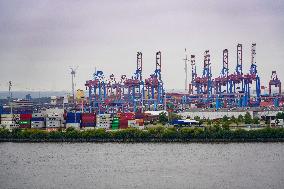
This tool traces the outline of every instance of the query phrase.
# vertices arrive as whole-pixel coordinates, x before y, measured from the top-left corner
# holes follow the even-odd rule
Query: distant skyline
[[[256,43],[256,60],[261,81],[261,85],[267,86],[272,71],[276,70],[280,79],[284,81],[284,23],[284,1],[238,0],[195,1],[187,0],[162,0],[158,1],[148,0],[135,1],[127,0],[108,0],[104,1],[86,0],[56,0],[0,0],[0,91],[7,91],[9,79],[13,82],[13,90],[50,91],[71,91],[70,67],[79,66],[76,77],[76,88],[85,89],[84,84],[86,80],[92,79],[92,75],[96,68],[103,71],[107,77],[113,73],[117,78],[124,74],[130,77],[134,74],[136,66],[136,52],[140,50],[143,54],[143,75],[144,79],[154,72],[156,51],[162,51],[162,77],[165,83],[166,89],[184,89],[184,48],[188,50],[188,55],[195,54],[198,74],[201,75],[203,63],[203,52],[210,49],[213,76],[217,77],[220,73],[222,68],[222,51],[227,48],[229,52],[229,68],[231,73],[235,71],[236,63],[236,47],[238,43],[243,44],[243,56],[244,72],[249,72],[251,43]],[[189,78],[192,76],[189,68]]]

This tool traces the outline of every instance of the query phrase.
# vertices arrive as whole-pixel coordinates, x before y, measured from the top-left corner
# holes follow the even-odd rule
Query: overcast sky
[[[119,78],[122,73],[130,77],[135,72],[136,64],[136,52],[140,50],[143,54],[143,77],[148,77],[155,69],[155,51],[162,51],[162,76],[168,89],[173,88],[180,89],[184,88],[184,48],[188,48],[189,54],[195,54],[199,76],[201,74],[204,49],[209,49],[211,54],[213,76],[217,76],[221,72],[222,62],[222,50],[226,48],[229,50],[229,62],[230,72],[234,72],[236,65],[236,43],[242,43],[244,52],[243,60],[245,72],[248,72],[250,64],[250,50],[252,41],[256,43],[256,60],[262,85],[267,85],[272,70],[277,70],[280,79],[284,80],[284,1],[276,0],[231,0],[205,0],[201,1],[191,0],[163,0],[159,1],[149,0],[106,0],[102,1],[88,0],[81,1],[77,0],[0,0],[0,90],[7,90],[9,79],[14,83],[13,90],[71,90],[70,66],[79,66],[76,78],[77,88],[84,88],[84,82],[92,77],[95,67],[104,71],[105,75],[113,73]]]

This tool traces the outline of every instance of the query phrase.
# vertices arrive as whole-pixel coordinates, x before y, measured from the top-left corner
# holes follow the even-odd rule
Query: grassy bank
[[[65,131],[55,131],[49,132],[41,130],[27,129],[23,130],[19,129],[15,129],[11,131],[4,129],[0,129],[0,141],[5,142],[77,142],[284,142],[284,128],[267,128],[263,129],[246,131],[247,130],[239,129],[234,131],[215,126],[214,126],[203,129],[197,128],[185,128],[179,129],[158,127],[145,130],[140,130],[131,128],[123,130],[111,131],[106,131],[103,129],[99,129],[80,131],[70,128]]]

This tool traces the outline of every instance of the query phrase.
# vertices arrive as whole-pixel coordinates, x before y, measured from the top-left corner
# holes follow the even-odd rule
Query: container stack
[[[31,128],[31,124],[32,114],[20,114],[20,120],[18,121],[19,125],[19,128]]]
[[[73,127],[77,129],[80,129],[81,115],[82,114],[78,112],[76,113],[72,112],[68,112],[66,116],[66,128]]]
[[[50,131],[57,130],[62,127],[63,127],[63,115],[55,113],[48,113],[46,119],[46,130]]]
[[[32,115],[31,124],[31,128],[40,129],[45,128],[45,119],[43,114],[41,113],[35,113],[33,114]]]
[[[17,114],[13,115],[15,114],[1,114],[1,118],[0,119],[1,119],[0,124],[1,122],[1,127],[8,129],[18,128],[20,126],[15,122],[19,120],[19,115]]]
[[[116,130],[119,129],[119,123],[120,125],[119,117],[114,117],[112,122],[111,127],[112,130]]]
[[[144,120],[142,119],[136,119],[134,120],[128,120],[128,127],[140,129],[144,129]]]
[[[98,114],[96,117],[96,127],[99,128],[110,129],[112,121],[111,114]]]
[[[127,113],[122,113],[120,116],[120,123],[119,127],[120,129],[124,129],[128,128],[128,121],[130,120],[134,120],[135,118],[135,113],[129,112]]]
[[[96,123],[96,115],[93,113],[82,113],[81,118],[81,128],[84,129],[91,129],[95,127]]]

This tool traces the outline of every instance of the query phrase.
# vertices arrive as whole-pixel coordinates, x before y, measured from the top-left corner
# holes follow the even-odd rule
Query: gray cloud
[[[230,71],[234,70],[236,62],[236,43],[244,43],[244,59],[245,69],[248,70],[250,61],[250,48],[251,42],[257,42],[257,62],[263,85],[267,85],[272,70],[278,70],[279,74],[284,67],[283,61],[284,57],[284,1],[264,1],[258,0],[240,1],[234,0],[229,2],[225,0],[213,1],[152,1],[148,0],[142,1],[76,1],[64,0],[60,1],[50,0],[33,0],[21,1],[11,0],[7,1],[3,0],[0,3],[0,90],[7,90],[7,81],[12,80],[15,84],[15,89],[21,90],[29,88],[36,90],[70,90],[69,66],[79,65],[78,74],[76,79],[78,88],[83,88],[85,80],[90,79],[95,67],[102,69],[108,74],[120,75],[126,73],[129,77],[135,70],[136,51],[142,51],[144,56],[144,77],[152,73],[154,69],[154,53],[158,50],[162,50],[163,62],[163,75],[167,88],[184,88],[183,58],[185,46],[191,53],[196,54],[199,74],[201,73],[203,51],[208,48],[211,52],[213,73],[215,77],[220,73],[222,61],[222,49],[229,48]],[[279,76],[283,80],[284,76]]]

